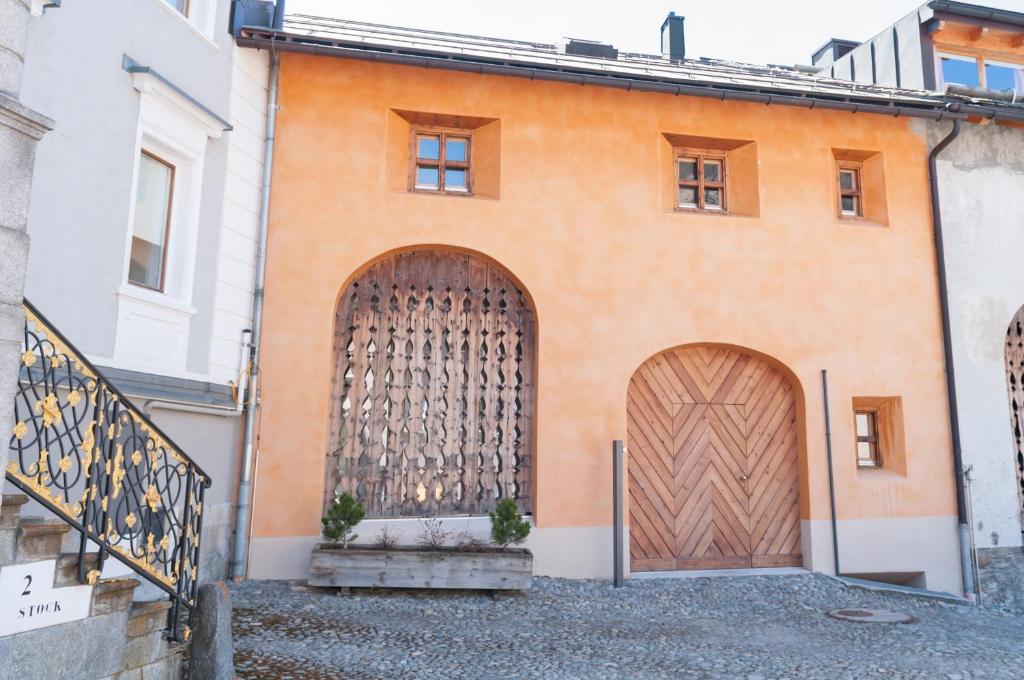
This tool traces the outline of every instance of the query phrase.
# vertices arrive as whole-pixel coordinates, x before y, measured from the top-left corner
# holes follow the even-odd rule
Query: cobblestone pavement
[[[391,592],[345,595],[288,582],[249,582],[233,587],[236,667],[241,678],[319,679],[478,678],[744,678],[751,679],[798,678],[1024,678],[1024,617],[967,607],[852,589],[821,575],[799,575],[631,581],[618,591],[605,582],[536,578],[532,592],[497,596],[466,593]],[[841,607],[883,608],[912,614],[917,624],[866,624],[832,620],[823,612]]]

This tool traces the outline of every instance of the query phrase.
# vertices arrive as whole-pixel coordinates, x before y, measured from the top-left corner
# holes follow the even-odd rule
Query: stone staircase
[[[185,646],[168,640],[166,632],[170,601],[133,602],[140,581],[134,578],[99,578],[96,553],[86,554],[85,574],[90,574],[91,586],[79,583],[78,553],[61,553],[65,537],[72,527],[62,521],[21,517],[21,511],[28,498],[21,494],[3,495],[0,512],[0,680],[24,680],[28,678],[70,678],[85,680],[176,680],[181,679]],[[40,627],[24,630],[30,618],[37,617]],[[9,626],[24,632],[9,632]]]

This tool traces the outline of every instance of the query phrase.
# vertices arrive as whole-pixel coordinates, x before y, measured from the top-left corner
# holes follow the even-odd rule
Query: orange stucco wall
[[[534,301],[539,324],[536,429],[536,521],[539,527],[603,526],[611,520],[611,440],[626,438],[626,389],[632,373],[651,355],[677,345],[699,342],[727,343],[766,354],[792,370],[802,392],[802,517],[829,517],[820,370],[829,369],[840,518],[953,516],[955,512],[924,142],[905,119],[680,97],[284,54],[273,187],[262,366],[262,401],[254,519],[255,537],[314,535],[319,531],[328,429],[334,310],[339,293],[360,268],[386,252],[421,244],[440,244],[479,252],[502,264],[525,286]],[[498,119],[500,123],[500,198],[461,198],[406,193],[389,181],[387,129],[394,109]],[[756,141],[760,209],[757,217],[705,216],[665,210],[665,133]],[[852,426],[853,396],[902,396],[908,474],[856,470]],[[883,153],[888,206],[888,227],[845,222],[836,218],[833,148],[877,151]]]

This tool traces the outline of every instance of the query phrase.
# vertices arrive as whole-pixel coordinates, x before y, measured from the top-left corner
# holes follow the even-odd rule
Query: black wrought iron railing
[[[168,620],[168,636],[178,640],[190,639],[197,593],[204,492],[210,485],[210,477],[125,397],[26,300],[24,346],[6,479],[79,531],[79,580],[93,584],[101,575],[105,561],[112,556],[167,593],[172,603]],[[95,562],[85,560],[86,552],[98,552]]]

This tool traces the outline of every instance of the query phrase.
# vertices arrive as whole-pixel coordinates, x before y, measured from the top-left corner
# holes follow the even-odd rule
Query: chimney
[[[662,55],[674,61],[681,61],[685,59],[685,44],[684,25],[685,17],[681,16],[677,16],[674,12],[670,12],[661,27],[661,35]]]

